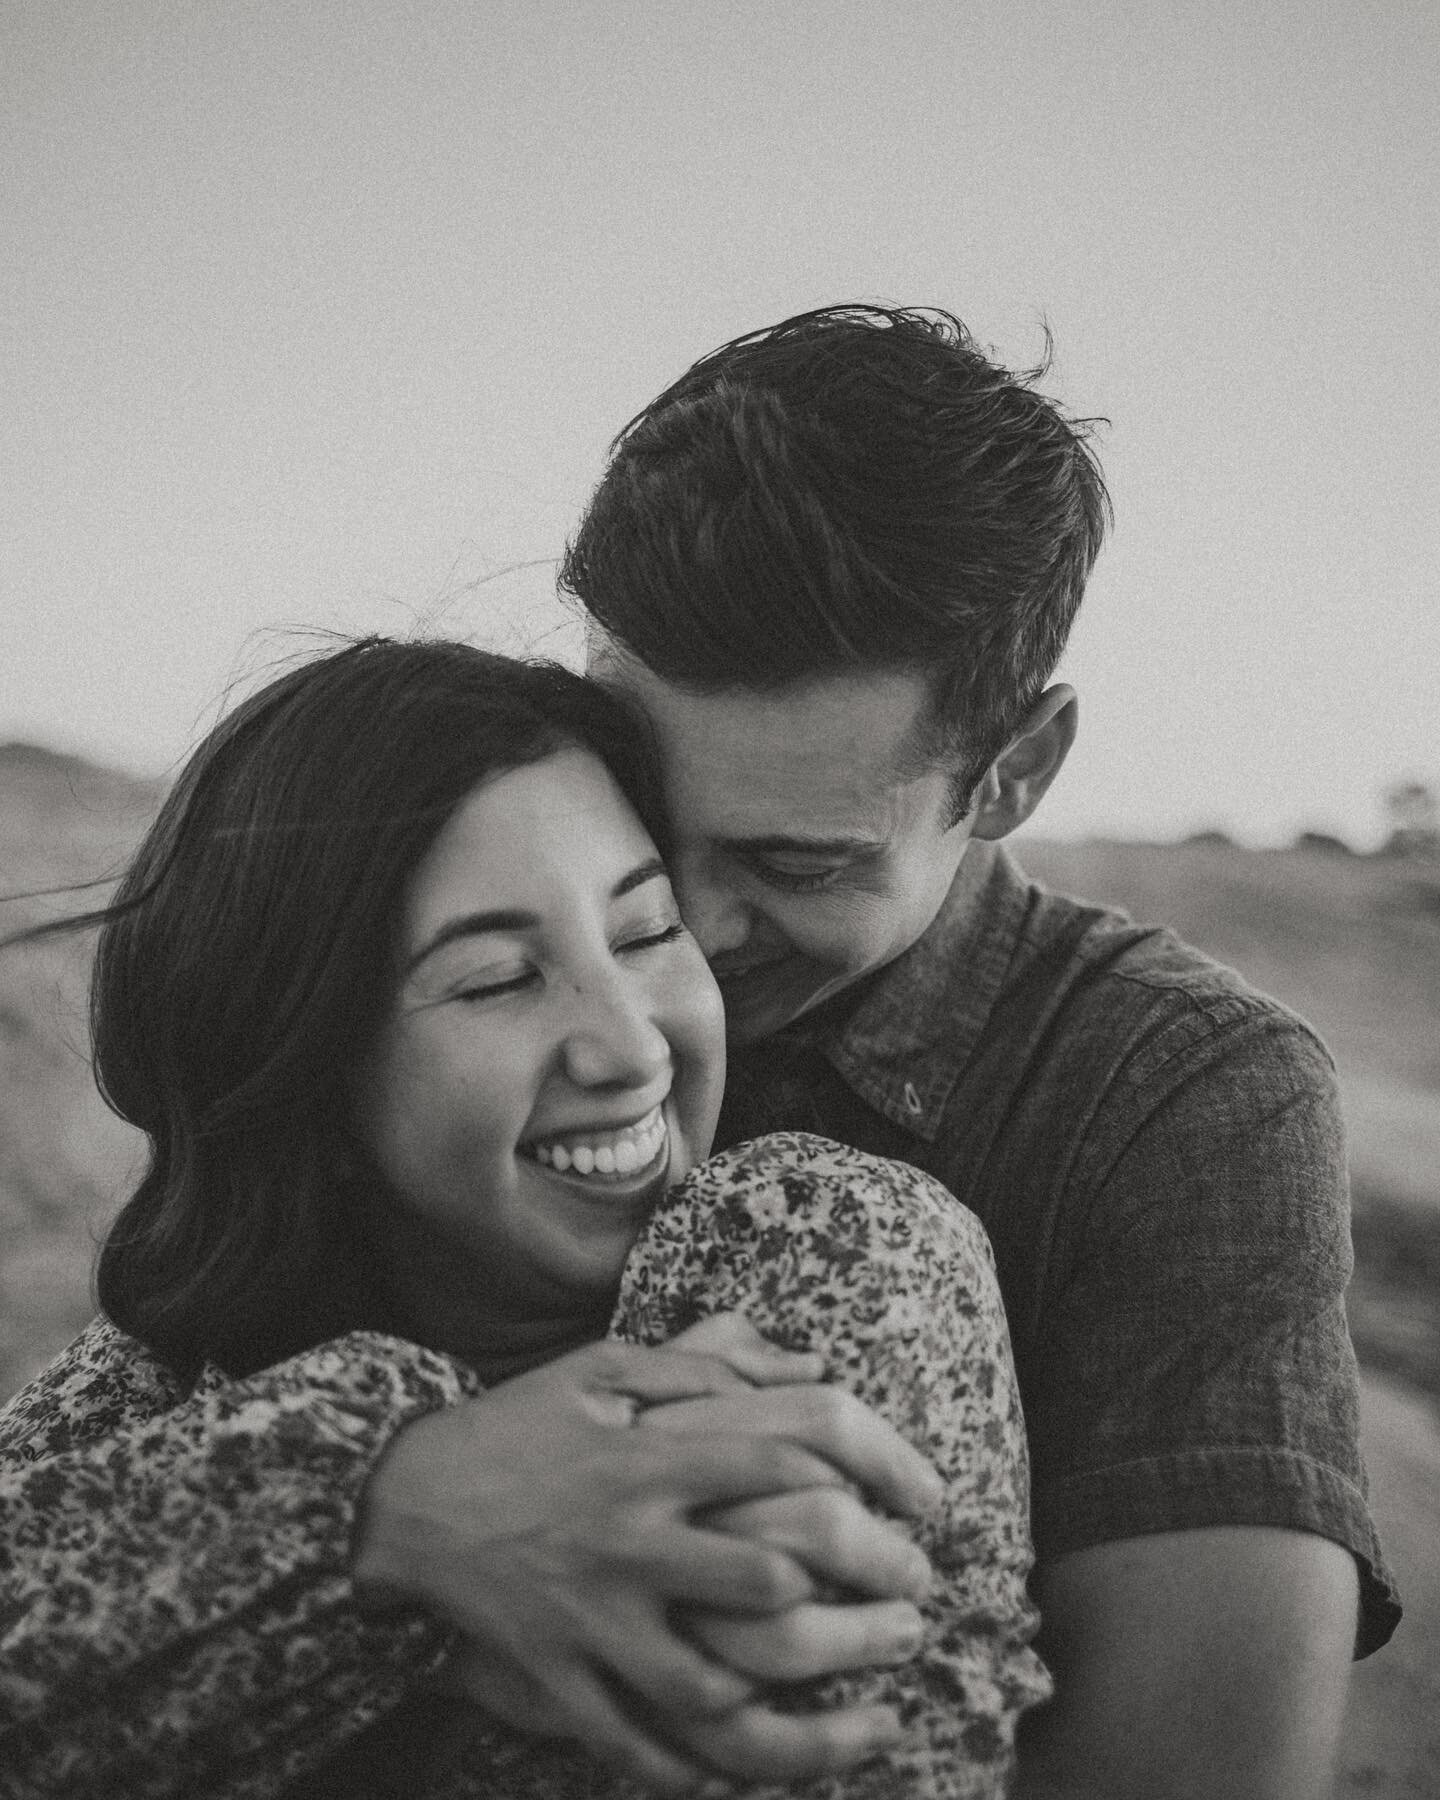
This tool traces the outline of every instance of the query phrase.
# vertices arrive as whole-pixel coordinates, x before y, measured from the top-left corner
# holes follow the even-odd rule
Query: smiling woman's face
[[[603,764],[586,750],[569,748],[479,784],[453,813],[411,881],[401,924],[397,998],[359,1095],[360,1129],[399,1206],[386,1236],[384,1277],[413,1305],[426,1282],[439,1280],[438,1313],[471,1316],[480,1339],[601,1305],[616,1289],[624,1259],[658,1196],[709,1151],[723,1083],[723,1021],[718,991],[680,916],[653,843]]]

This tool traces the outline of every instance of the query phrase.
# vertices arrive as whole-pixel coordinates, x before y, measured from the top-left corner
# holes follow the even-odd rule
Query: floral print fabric
[[[210,1369],[190,1394],[139,1346],[100,1320],[0,1416],[0,1795],[192,1800],[408,1796],[412,1800],[631,1800],[640,1790],[598,1769],[574,1747],[522,1738],[435,1690],[449,1637],[417,1613],[366,1617],[354,1608],[347,1562],[363,1483],[392,1433],[417,1414],[479,1392],[474,1376],[451,1359],[381,1334],[357,1332],[239,1382]],[[1024,1589],[1030,1559],[1023,1427],[998,1290],[983,1228],[942,1187],[920,1172],[808,1137],[778,1133],[703,1164],[666,1197],[630,1256],[611,1334],[656,1345],[710,1312],[741,1310],[770,1338],[824,1353],[828,1378],[853,1390],[925,1450],[947,1479],[942,1511],[912,1529],[937,1567],[923,1650],[907,1666],[794,1684],[776,1703],[798,1710],[861,1698],[896,1704],[907,1727],[903,1749],[879,1766],[750,1793],[844,1800],[902,1792],[922,1800],[989,1800],[1003,1792],[1019,1712],[1048,1693],[1048,1678],[1027,1644],[1035,1623]]]

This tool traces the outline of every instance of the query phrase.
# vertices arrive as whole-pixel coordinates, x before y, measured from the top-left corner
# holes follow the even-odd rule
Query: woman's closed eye
[[[454,996],[462,1001],[476,1002],[521,991],[539,980],[539,970],[529,966],[517,968],[512,966],[507,968],[483,972],[469,978],[457,986]]]
[[[681,921],[675,920],[662,925],[658,924],[652,928],[644,928],[633,935],[627,935],[616,947],[617,952],[651,949],[676,941],[685,934],[686,928]]]
[[[456,984],[453,990],[454,997],[467,1003],[477,1003],[522,992],[540,983],[544,978],[540,966],[532,964],[506,964],[491,970],[479,971]],[[613,946],[612,953],[618,955],[655,949],[678,940],[685,935],[686,929],[680,920],[673,920],[640,927],[619,939]]]

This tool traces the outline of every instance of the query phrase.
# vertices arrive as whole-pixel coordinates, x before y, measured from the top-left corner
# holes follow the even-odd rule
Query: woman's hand
[[[917,1650],[924,1624],[915,1603],[928,1592],[934,1575],[927,1558],[897,1524],[875,1513],[852,1489],[829,1486],[765,1497],[713,1509],[704,1517],[707,1525],[784,1550],[827,1590],[841,1589],[870,1599],[807,1600],[761,1618],[696,1607],[685,1614],[688,1634],[731,1668],[760,1680],[793,1680],[907,1660]],[[838,1455],[847,1430],[859,1436],[854,1400],[834,1388],[790,1397],[777,1407],[771,1394],[754,1410],[732,1391],[700,1413],[691,1402],[662,1403],[641,1414],[642,1422],[670,1429],[734,1426],[749,1410],[751,1425],[802,1432],[813,1449],[828,1437],[831,1452]],[[740,1314],[709,1317],[672,1340],[673,1347],[757,1359],[774,1350]],[[907,1444],[886,1471],[892,1503],[914,1513],[935,1497],[933,1471]]]
[[[469,1402],[427,1416],[400,1431],[371,1477],[354,1560],[357,1593],[374,1601],[419,1601],[462,1630],[472,1649],[462,1666],[467,1690],[490,1711],[523,1729],[578,1738],[594,1756],[668,1794],[690,1792],[704,1767],[753,1780],[785,1780],[850,1765],[894,1741],[895,1720],[877,1708],[793,1720],[749,1704],[751,1681],[714,1661],[677,1631],[669,1615],[676,1603],[765,1616],[809,1600],[813,1582],[800,1562],[780,1546],[697,1523],[714,1507],[867,1481],[892,1455],[894,1433],[872,1414],[837,1422],[827,1403],[807,1421],[794,1402],[819,1373],[813,1361],[765,1347],[752,1332],[709,1354],[683,1347],[589,1346]],[[676,1415],[680,1429],[630,1430],[630,1422],[653,1405],[698,1403],[774,1394],[776,1413]],[[831,1448],[843,1453],[845,1474],[825,1458]]]

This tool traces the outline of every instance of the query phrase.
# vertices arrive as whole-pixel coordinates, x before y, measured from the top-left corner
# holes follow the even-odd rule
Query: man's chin
[[[730,1049],[739,1049],[763,1040],[774,1035],[790,1022],[789,1018],[782,1015],[772,1017],[761,1015],[731,1014],[727,1008],[726,1025],[726,1043]]]

